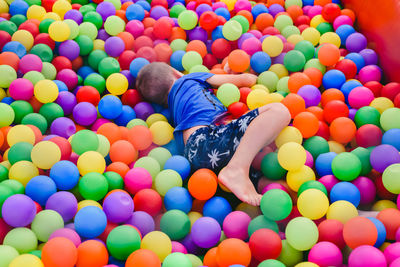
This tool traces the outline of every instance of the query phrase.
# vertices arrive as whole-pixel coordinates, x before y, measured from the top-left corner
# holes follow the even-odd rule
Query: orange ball
[[[329,128],[330,130],[330,134],[333,140],[343,144],[345,144],[349,142],[355,137],[356,131],[357,129],[355,124],[350,118],[344,117],[339,117],[332,121],[332,122]]]
[[[13,127],[11,126],[6,126],[1,128],[0,129],[0,133],[1,131],[3,135],[3,139],[6,135],[7,137],[8,131]],[[9,147],[8,142],[3,142],[3,144],[0,148],[1,151],[4,151],[8,149]]]
[[[304,70],[304,74],[305,74],[310,78],[311,82],[311,84],[317,87],[318,88],[321,86],[322,82],[323,75],[321,71],[319,69],[315,68],[306,68],[308,69]]]
[[[76,265],[76,267],[101,267],[108,264],[108,252],[106,247],[101,242],[94,240],[89,240],[84,242],[79,245],[77,250],[78,252],[78,259]]]
[[[128,138],[128,128],[127,128],[123,126],[119,126],[119,130],[121,134],[121,140],[127,140]]]
[[[176,39],[181,39],[186,40],[187,35],[186,34],[186,33],[182,28],[178,27],[173,27],[172,30],[171,37],[170,35],[169,41],[171,42]]]
[[[51,239],[44,245],[42,250],[41,259],[45,267],[68,267],[75,266],[77,259],[78,254],[77,249],[72,241],[64,237],[58,237]]]
[[[314,0],[314,5],[318,5],[323,7],[324,6],[327,4],[332,3],[332,0]]]
[[[144,150],[151,146],[153,137],[151,131],[146,126],[142,125],[137,125],[128,130],[128,141],[138,150]]]
[[[145,249],[141,249],[134,251],[128,258],[125,265],[127,267],[161,267],[161,263],[158,257],[153,251]]]
[[[120,140],[115,142],[111,145],[109,155],[112,162],[122,162],[126,164],[129,164],[136,160],[138,156],[138,152],[135,148],[129,141],[124,140]]]
[[[20,60],[16,53],[10,52],[3,52],[1,53],[0,54],[0,65],[8,65],[15,69],[17,71],[19,67],[19,62]]]
[[[318,58],[321,64],[327,66],[331,66],[335,64],[339,61],[341,54],[340,56],[340,51],[338,47],[332,44],[328,43],[326,43],[321,46],[318,52]]]
[[[267,7],[269,7],[274,4],[278,4],[284,7],[285,5],[285,1],[283,0],[268,0],[267,3]]]
[[[262,14],[258,15],[255,21],[255,24],[257,28],[259,31],[263,31],[266,28],[274,25],[274,20],[273,16],[268,13],[260,13]]]
[[[188,185],[188,189],[190,193],[195,199],[202,200],[207,200],[211,198],[216,192],[218,184],[218,179],[215,173],[208,169],[200,169],[193,173],[193,175],[189,178]]]
[[[34,132],[35,138],[35,143],[36,143],[40,142],[43,138],[43,136],[40,130],[37,126],[33,125],[25,125],[27,126]]]
[[[117,35],[117,36],[122,39],[125,45],[125,50],[132,50],[134,45],[134,38],[132,34],[128,32],[122,32]]]
[[[125,175],[130,169],[128,165],[122,162],[114,162],[110,164],[106,167],[106,172],[110,172],[111,171],[117,173],[122,177],[126,176]]]
[[[387,233],[386,238],[389,240],[395,240],[396,232],[400,226],[400,211],[396,209],[392,208],[388,208],[383,210],[379,212],[376,218],[381,221],[384,225]]]
[[[305,111],[306,106],[305,103],[304,99],[300,96],[296,94],[290,93],[280,102],[287,107],[291,115],[291,118],[293,118],[298,114],[301,112]]]
[[[194,40],[192,41],[191,41],[187,44],[186,49],[187,52],[192,51],[194,51],[198,53],[203,57],[207,54],[207,48],[203,41],[198,40]]]
[[[340,90],[332,88],[334,89],[329,89],[324,91],[321,95],[321,103],[322,107],[326,107],[324,106],[329,102],[334,100],[338,100],[344,102],[345,100],[344,94],[340,91]]]
[[[345,243],[351,248],[354,249],[362,245],[368,245],[373,246],[377,240],[378,234],[377,229],[372,221],[364,217],[355,217],[346,222],[343,229],[343,235]]]
[[[236,49],[229,54],[228,59],[228,64],[231,70],[235,71],[236,72],[243,72],[247,70],[249,68],[250,64],[250,56],[244,51],[240,49]]]
[[[4,142],[4,136],[2,132],[0,130],[0,148],[1,148]]]
[[[306,109],[306,111],[310,112],[316,116],[319,121],[322,121],[324,119],[323,114],[323,109],[317,106],[311,106]]]
[[[296,5],[292,5],[294,6],[291,6],[286,10],[288,14],[289,14],[293,21],[297,21],[296,20],[299,16],[303,15],[303,11],[301,7]]]
[[[248,244],[243,241],[239,239],[234,238],[230,238],[223,241],[218,245],[217,249],[216,258],[217,262],[220,267],[228,267],[235,264],[240,264],[246,266],[250,265],[251,259],[251,252]]]
[[[219,266],[216,259],[217,253],[217,247],[215,247],[210,249],[209,249],[205,255],[203,260],[203,264],[208,267],[219,267]]]
[[[116,124],[112,123],[104,123],[106,124],[102,124],[97,130],[97,134],[100,134],[106,137],[110,143],[110,145],[119,140],[122,138],[121,133],[118,126]]]
[[[244,16],[248,21],[250,26],[251,25],[252,25],[254,21],[252,13],[246,10],[241,10],[235,15],[240,15]]]
[[[302,112],[295,116],[295,117],[293,121],[293,126],[297,128],[302,134],[304,138],[308,138],[314,136],[317,132],[319,128],[319,123],[318,119],[313,113],[305,111],[306,112]]]
[[[297,93],[297,92],[302,86],[311,84],[311,79],[305,74],[300,72],[296,72],[296,73],[291,74],[288,81],[288,89],[289,89],[291,93]]]
[[[150,17],[146,17],[142,22],[145,28],[153,27],[156,21],[156,20]]]
[[[341,15],[345,15],[349,16],[352,20],[354,22],[356,18],[356,16],[354,12],[355,11],[350,10],[352,9],[345,9],[347,8],[341,10]]]
[[[164,43],[159,43],[161,44],[157,44],[154,48],[155,53],[156,52],[157,57],[157,61],[168,63],[169,63],[170,59],[171,56],[173,52],[171,48],[168,44]]]

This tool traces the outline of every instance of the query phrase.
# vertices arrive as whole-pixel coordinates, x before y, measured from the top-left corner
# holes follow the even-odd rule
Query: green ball
[[[137,119],[133,119],[130,121],[129,122],[126,127],[129,129],[133,128],[135,126],[140,125],[144,126],[148,128],[148,126],[146,122],[144,120],[136,118]]]
[[[189,233],[191,228],[191,224],[188,215],[183,212],[184,211],[178,210],[170,210],[163,214],[163,215],[161,219],[160,224],[161,231],[168,235],[171,240],[178,240],[183,238]]]
[[[80,6],[79,13],[80,11],[82,15],[84,15],[89,12],[94,11],[97,9],[94,6],[90,5],[85,5],[81,7]]]
[[[303,191],[310,189],[316,189],[321,191],[326,195],[328,196],[328,193],[326,187],[320,182],[312,180],[311,180],[303,183],[300,187],[298,191],[298,196],[300,196]]]
[[[84,85],[91,86],[97,89],[101,95],[104,91],[106,86],[106,82],[104,78],[100,74],[96,73],[92,73],[86,77],[84,81]]]
[[[98,31],[99,30],[100,30],[103,24],[103,20],[100,14],[95,11],[90,11],[86,13],[85,14],[83,17],[83,22],[89,22],[95,25]]]
[[[233,103],[238,102],[240,99],[240,92],[237,86],[233,84],[229,83],[225,83],[218,88],[217,93],[217,97],[222,103],[225,107],[227,107]]]
[[[351,151],[351,153],[357,156],[361,163],[361,170],[360,175],[363,176],[364,176],[370,173],[372,169],[371,163],[370,162],[370,158],[371,150],[361,147],[357,147],[357,148]]]
[[[27,254],[31,254],[37,256],[40,260],[41,258],[42,251],[40,250],[35,250],[31,251]]]
[[[34,85],[38,82],[45,79],[44,75],[42,73],[35,71],[30,71],[26,73],[25,73],[23,77],[23,78],[27,79],[32,82],[33,86]]]
[[[292,35],[299,35],[300,33],[300,31],[296,26],[290,25],[288,26],[287,26],[283,29],[282,34],[285,38],[287,38],[291,36]]]
[[[15,70],[15,69],[8,65],[0,65],[0,73],[2,73],[2,75],[0,77],[0,87],[3,88],[7,88],[10,86],[11,82],[17,79],[17,74]]]
[[[71,141],[72,150],[79,155],[83,154],[84,152],[91,151],[96,151],[99,145],[99,141],[96,133],[90,130],[82,130],[75,133],[72,138]]]
[[[0,211],[2,207],[2,206],[6,199],[14,194],[13,190],[8,187],[5,185],[0,184]],[[1,215],[0,218],[2,217]]]
[[[176,39],[171,42],[170,46],[173,52],[181,50],[184,51],[186,51],[187,43],[185,40],[181,39]],[[181,6],[179,5],[176,5],[173,7],[177,6]]]
[[[182,179],[178,172],[174,171],[176,170],[167,169],[162,171],[156,176],[154,185],[156,190],[161,196],[165,196],[168,190],[174,187],[181,187],[182,185]]]
[[[64,112],[61,106],[56,103],[46,103],[40,108],[39,113],[40,114],[45,118],[49,126],[50,125],[51,125],[54,120],[61,117],[64,117]]]
[[[34,232],[30,229],[23,227],[19,227],[21,228],[15,228],[8,232],[4,239],[3,244],[3,245],[7,245],[12,247],[14,248],[21,254],[27,253],[31,251],[36,249],[38,244],[38,240]]]
[[[28,19],[24,16],[25,15],[19,14],[12,16],[10,20],[12,22],[18,27],[24,22]]]
[[[4,180],[8,179],[8,170],[5,166],[1,165],[0,166],[0,182],[4,181]]]
[[[305,57],[306,61],[307,61],[313,58],[314,56],[315,48],[312,43],[306,40],[302,40],[304,41],[301,41],[296,44],[294,49],[301,52]]]
[[[88,63],[94,70],[98,70],[100,62],[104,59],[108,57],[107,53],[105,51],[96,49],[96,50],[91,51],[88,58]],[[93,75],[94,74],[90,74],[88,77],[91,75]]]
[[[165,267],[192,267],[192,264],[189,258],[184,254],[179,252],[175,252],[168,255],[164,260],[162,266]]]
[[[295,249],[289,244],[287,240],[282,240],[282,248],[280,256],[277,259],[287,266],[294,266],[298,263],[302,262],[303,260],[303,252]]]
[[[261,84],[267,87],[270,93],[276,91],[277,84],[279,80],[279,77],[274,72],[270,71],[267,71],[263,72],[259,75],[257,80],[257,84]]]
[[[288,70],[292,72],[297,72],[303,69],[305,65],[306,61],[305,57],[302,52],[296,50],[292,50],[288,52],[287,52],[285,56],[284,57],[284,65],[286,68]]]
[[[313,58],[309,60],[308,60],[305,65],[304,67],[304,71],[305,70],[309,68],[315,68],[319,69],[322,73],[323,74],[325,74],[326,70],[326,67],[320,63],[318,59],[317,58]]]
[[[153,158],[157,160],[159,164],[161,169],[164,169],[164,166],[166,162],[172,155],[169,150],[163,147],[158,147],[153,149],[149,152],[148,156]]]
[[[141,239],[139,234],[137,230],[131,226],[125,225],[121,225],[123,226],[118,226],[112,230],[109,234],[107,238],[106,243],[108,250],[112,256],[118,260],[126,260],[131,253],[139,249],[140,249]]]
[[[80,56],[86,56],[93,51],[93,46],[94,48],[93,42],[89,37],[85,35],[80,35],[82,36],[78,36],[75,40],[79,46],[80,48]]]
[[[181,13],[186,10],[186,7],[182,5],[175,5],[171,7],[170,12],[170,17],[173,18],[178,18],[180,14]]]
[[[241,25],[238,21],[234,20],[229,20],[224,24],[222,29],[222,33],[225,38],[230,41],[234,41],[239,39],[243,32],[243,29]]]
[[[85,35],[89,37],[89,38],[93,40],[96,39],[98,32],[98,31],[95,25],[89,22],[84,22],[79,25],[79,35]]]
[[[361,162],[357,156],[352,153],[348,152],[344,152],[339,154],[333,159],[332,164],[332,171],[333,173],[339,180],[344,181],[351,181],[355,179],[360,175],[362,167]]]
[[[276,86],[278,94],[279,92],[283,92],[287,94],[283,96],[286,96],[289,92],[290,94],[290,91],[288,87],[288,84],[289,76],[287,76],[280,78],[279,81],[278,81]]]
[[[47,130],[48,126],[48,124],[46,118],[42,115],[38,113],[31,113],[27,115],[22,119],[21,124],[28,125],[33,125],[37,127],[41,132],[43,134],[45,134]]]
[[[18,251],[14,248],[10,246],[6,245],[0,245],[0,267],[8,267],[11,261],[19,255]]]
[[[108,184],[107,180],[104,175],[96,172],[92,172],[83,176],[79,181],[78,185],[80,194],[81,194],[84,199],[89,200],[99,201],[99,200],[103,199],[108,192]]]
[[[8,152],[8,159],[11,165],[12,165],[19,161],[31,161],[31,152],[33,148],[33,145],[27,142],[19,142],[11,146]]]
[[[240,15],[237,15],[233,17],[232,20],[234,20],[240,23],[240,24],[242,28],[242,34],[246,33],[248,31],[250,27],[249,22],[244,16]]]
[[[286,0],[285,3],[285,9],[286,9],[292,6],[296,6],[303,7],[303,3],[302,0]]]
[[[53,58],[53,52],[51,48],[47,45],[45,44],[35,44],[30,51],[31,54],[35,54],[36,55],[44,62],[51,62]]]
[[[259,267],[283,267],[287,266],[280,261],[272,259],[268,259],[270,260],[266,260],[262,262],[257,266]]]
[[[377,126],[380,127],[380,119],[381,115],[377,109],[373,107],[369,106],[364,106],[357,110],[356,115],[355,113],[354,121],[357,127],[358,128],[359,128],[364,125],[368,124],[372,124]]]
[[[273,152],[266,154],[263,158],[261,162],[261,170],[265,177],[272,180],[278,180],[282,178],[286,175],[287,171],[281,167],[278,161],[277,152]]]
[[[15,116],[14,109],[13,111],[12,107],[4,103],[0,103],[0,128],[3,127],[11,125],[14,120]]]
[[[271,220],[276,221],[282,220],[288,217],[291,212],[293,207],[293,203],[291,197],[284,191],[280,189],[272,189],[263,194],[260,205],[261,210],[265,217]]]
[[[104,78],[106,78],[110,75],[114,73],[119,73],[120,69],[120,67],[119,63],[117,59],[110,57],[108,57],[101,60],[98,66],[99,72]]]
[[[41,73],[46,78],[44,79],[54,80],[56,77],[57,71],[53,64],[52,64],[48,62],[43,62],[43,65]]]
[[[43,242],[47,242],[51,234],[55,231],[59,229],[64,228],[64,222],[62,216],[57,212],[53,210],[47,209],[49,210],[44,210],[38,213],[35,217],[31,225],[31,229],[36,235],[38,239],[39,240]]]
[[[390,192],[394,194],[400,194],[400,164],[392,164],[385,169],[382,176],[382,181],[385,188]]]
[[[4,31],[8,33],[12,36],[17,30],[18,28],[16,24],[11,21],[10,21],[5,20],[0,22],[0,31]]]
[[[140,167],[146,169],[151,174],[153,181],[154,181],[156,177],[160,172],[161,168],[160,169],[160,165],[157,160],[151,157],[147,156],[139,158],[136,162],[135,161],[134,167]]]
[[[103,174],[107,181],[108,185],[108,191],[111,191],[117,189],[123,189],[124,185],[124,181],[122,177],[117,173],[116,172],[108,171],[110,172],[106,172]]]
[[[23,117],[24,117],[28,114],[33,113],[33,108],[31,104],[29,102],[21,100],[17,100],[10,104],[10,105],[14,111],[15,116],[13,124],[20,124]]]
[[[48,30],[50,26],[55,20],[50,18],[45,18],[47,19],[42,20],[39,25],[39,29],[40,33],[48,33]]]
[[[281,16],[276,17],[274,24],[274,27],[278,29],[281,33],[285,27],[293,25],[293,21],[292,20],[289,16],[285,15],[281,15]]]
[[[190,30],[196,27],[198,21],[198,17],[197,15],[194,11],[190,10],[184,10],[182,11],[181,11],[178,17],[178,23],[181,28],[185,30]]]
[[[318,238],[318,229],[315,223],[311,220],[307,218],[303,217],[296,217],[290,221],[286,227],[285,233],[286,239],[292,247],[296,249],[301,251],[305,251],[311,249],[313,245],[317,244]]]
[[[322,35],[325,33],[329,32],[333,32],[334,31],[333,27],[330,23],[324,22],[322,23],[320,23],[316,28],[320,33]]]
[[[263,215],[260,215],[251,220],[251,221],[248,226],[248,235],[250,236],[256,231],[260,229],[269,229],[277,233],[279,233],[279,228],[276,222],[268,219]]]
[[[25,189],[22,183],[16,180],[10,179],[12,180],[8,179],[10,180],[4,180],[2,183],[1,181],[0,185],[8,186],[7,187],[12,190],[13,194],[24,194],[25,190]]]
[[[400,115],[400,109],[398,108],[388,108],[390,109],[386,109],[381,115],[380,120],[381,127],[386,131],[390,130],[391,129],[400,128],[400,119],[399,121]]]
[[[35,5],[39,5],[40,7],[41,3],[41,0],[25,0],[25,2],[29,4],[29,6]]]
[[[106,20],[104,24],[104,28],[108,34],[112,36],[116,36],[117,35],[125,30],[125,22],[120,17],[116,16],[109,16]]]
[[[304,142],[303,147],[312,155],[315,160],[320,154],[327,153],[330,151],[328,142],[323,138],[319,136],[314,136],[309,138]]]
[[[197,65],[201,65],[203,64],[203,60],[201,56],[198,52],[192,51],[188,51],[190,52],[185,53],[183,57],[182,58],[182,64],[184,68],[186,71],[190,71],[191,68]]]

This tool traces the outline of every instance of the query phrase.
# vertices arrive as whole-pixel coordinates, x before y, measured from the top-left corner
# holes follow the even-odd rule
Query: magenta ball
[[[370,162],[373,168],[377,171],[381,173],[389,166],[393,164],[400,163],[400,155],[397,149],[390,145],[385,144],[377,146],[371,151],[370,158]]]
[[[51,234],[49,238],[49,240],[54,238],[57,237],[64,237],[68,239],[73,242],[76,247],[78,247],[81,243],[81,239],[79,235],[73,230],[68,228],[60,228],[62,229],[58,229]]]
[[[352,183],[359,189],[361,198],[360,199],[360,204],[365,205],[363,204],[368,204],[372,203],[375,199],[376,193],[376,188],[374,182],[370,179],[366,177],[362,176],[356,178]]]
[[[214,218],[208,217],[202,217],[196,220],[192,226],[191,233],[192,238],[194,243],[198,246],[204,248],[210,248],[214,246],[219,242],[221,235],[221,228],[218,222]]]
[[[315,6],[311,6],[311,7],[308,12],[308,16],[311,18],[315,17],[316,15],[320,15],[322,11],[323,7],[322,9],[322,6],[316,5]]]
[[[348,25],[353,26],[353,22],[351,18],[349,16],[345,15],[341,15],[337,17],[336,17],[333,23],[333,27],[336,32],[337,28],[343,25]]]
[[[384,251],[384,254],[388,264],[392,264],[391,263],[398,258],[400,258],[400,242],[395,242],[386,247]]]
[[[144,26],[142,22],[138,20],[131,20],[126,24],[125,31],[126,31],[132,34],[134,38],[136,38],[142,35],[144,31]]]
[[[367,106],[374,100],[374,94],[369,88],[361,86],[357,87],[350,91],[348,98],[349,103],[353,108],[358,109],[362,107]]]
[[[225,217],[225,218],[223,222],[223,230],[226,237],[231,238],[237,238],[242,240],[246,240],[248,237],[248,226],[251,220],[250,216],[245,213],[246,212],[239,211],[235,211],[230,213]]]
[[[354,249],[349,256],[348,265],[352,267],[378,267],[387,266],[387,262],[383,253],[378,249],[372,246],[367,245],[363,245]]]
[[[67,139],[74,134],[75,134],[76,130],[76,126],[74,122],[70,119],[66,117],[59,117],[53,121],[50,127],[51,134],[56,135],[63,137]]]
[[[240,0],[236,2],[234,6],[234,10],[237,12],[241,11],[242,10],[251,11],[252,7],[251,3],[249,1],[245,0]]]
[[[59,71],[56,76],[56,79],[61,81],[64,82],[67,86],[69,90],[72,90],[77,86],[78,82],[78,77],[76,73],[73,70],[69,69],[64,69],[60,71]]]
[[[398,258],[392,262],[389,267],[400,267],[400,258]]]
[[[321,94],[318,88],[312,85],[304,85],[298,90],[297,94],[301,96],[304,100],[306,105],[306,107],[315,106],[316,106],[320,103],[321,99]]]
[[[121,38],[117,37],[113,36],[115,37],[111,37],[106,40],[104,46],[105,51],[109,56],[114,57],[118,57],[125,49],[125,44],[123,40]]]
[[[342,254],[339,248],[334,244],[330,242],[323,241],[318,243],[313,246],[309,253],[308,258],[309,261],[315,263],[321,267],[337,266],[341,266],[343,259]]]
[[[305,165],[311,168],[313,168],[314,162],[314,160],[312,154],[308,151],[306,151],[306,160]]]
[[[132,194],[136,194],[138,192],[143,189],[150,189],[152,186],[152,177],[150,173],[146,169],[139,167],[137,167],[132,169],[127,172],[124,178],[125,187],[128,192]]]
[[[2,208],[2,216],[5,222],[9,225],[13,227],[24,227],[28,225],[32,222],[35,217],[36,213],[36,206],[33,200],[27,196],[22,194],[16,194],[7,198],[4,202]]]
[[[172,249],[171,253],[179,252],[185,254],[187,254],[187,250],[186,250],[185,246],[180,243],[176,241],[172,241],[171,244],[172,242]]]
[[[142,236],[145,236],[146,234],[155,230],[155,223],[153,217],[147,213],[143,211],[135,211],[131,216],[125,223],[128,224],[135,226],[140,232]]]
[[[243,50],[250,56],[257,52],[262,50],[262,45],[258,38],[252,37],[243,41],[241,48]]]
[[[106,123],[110,123],[112,121],[107,120],[109,119],[100,118],[96,120],[91,127],[92,132],[93,131],[97,131],[100,126]]]
[[[12,81],[9,87],[9,93],[11,97],[15,100],[25,100],[27,101],[31,99],[34,93],[34,87],[31,81],[27,79],[23,78],[19,78],[13,81]]]
[[[73,117],[75,121],[79,124],[83,126],[87,126],[90,125],[96,121],[97,117],[97,111],[96,107],[92,104],[88,102],[81,102],[76,105],[73,110]]]
[[[121,223],[127,221],[131,217],[134,210],[134,203],[132,197],[127,193],[117,191],[119,192],[114,192],[109,195],[104,199],[103,204],[103,210],[107,217],[108,221],[116,223]]]
[[[24,74],[30,71],[36,71],[41,72],[42,70],[43,64],[39,56],[38,56],[34,54],[28,54],[24,56],[23,56],[19,62],[19,71],[20,71]]]
[[[287,194],[288,192],[288,191],[286,187],[279,183],[274,182],[276,183],[271,183],[265,186],[263,190],[262,189],[262,194],[263,194],[268,191],[274,189],[279,189],[285,191]]]
[[[396,232],[395,237],[396,242],[400,242],[400,228],[398,228]],[[400,195],[399,194],[397,204],[399,204]]]
[[[382,76],[381,70],[378,66],[374,65],[370,65],[363,67],[359,72],[358,77],[359,81],[364,84],[371,81],[375,81],[379,82],[381,80]]]
[[[59,191],[50,196],[47,201],[46,204],[45,208],[53,210],[59,213],[62,217],[65,223],[71,220],[75,215],[77,211],[78,207],[78,203],[76,197],[71,193],[67,191]]]
[[[329,193],[333,186],[339,182],[341,182],[333,175],[326,175],[322,177],[318,180],[318,181],[322,183],[326,188]]]

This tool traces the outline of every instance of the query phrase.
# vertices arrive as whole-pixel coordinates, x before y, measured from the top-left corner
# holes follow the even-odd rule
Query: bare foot
[[[245,170],[238,168],[226,167],[221,170],[218,176],[218,180],[231,191],[237,197],[242,201],[251,205],[255,206],[259,206],[261,199],[261,195],[257,193]]]

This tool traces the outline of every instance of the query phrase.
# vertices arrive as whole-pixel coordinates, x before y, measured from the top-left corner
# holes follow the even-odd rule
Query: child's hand
[[[251,87],[252,86],[255,84],[256,84],[257,80],[257,76],[253,74],[247,73],[242,73],[244,74],[240,74],[243,86]]]

